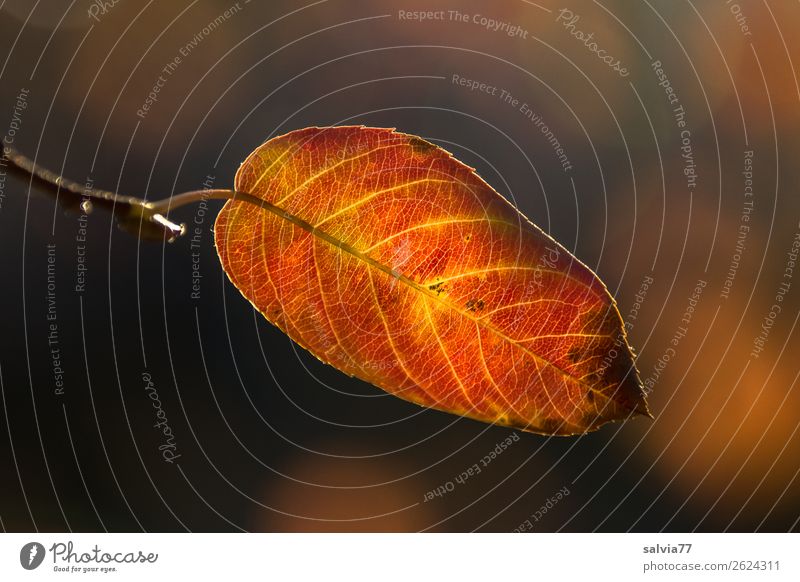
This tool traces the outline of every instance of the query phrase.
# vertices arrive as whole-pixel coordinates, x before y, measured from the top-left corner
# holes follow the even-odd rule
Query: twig
[[[53,191],[58,195],[62,192],[69,193],[73,202],[80,205],[84,212],[89,212],[96,206],[105,208],[113,212],[122,228],[139,236],[150,237],[166,237],[170,243],[186,232],[185,224],[178,224],[169,220],[167,216],[171,210],[205,199],[235,199],[249,202],[262,206],[261,200],[248,194],[219,189],[192,191],[176,195],[153,203],[140,198],[118,194],[114,192],[90,188],[56,174],[49,170],[37,165],[31,160],[11,147],[5,146],[2,155],[10,165],[10,171],[28,178],[31,183]]]

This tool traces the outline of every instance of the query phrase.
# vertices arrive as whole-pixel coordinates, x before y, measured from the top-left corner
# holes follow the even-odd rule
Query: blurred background
[[[170,244],[143,241],[118,229],[109,213],[72,211],[0,167],[0,526],[8,531],[797,531],[800,514],[800,400],[798,351],[800,198],[797,194],[800,108],[798,81],[800,6],[791,2],[572,1],[567,5],[525,0],[439,2],[342,0],[249,2],[245,0],[55,1],[6,0],[0,11],[0,133],[20,151],[75,181],[154,200],[205,186],[230,187],[241,160],[266,139],[304,126],[350,124],[391,127],[424,137],[453,152],[600,275],[620,304],[656,420],[640,418],[578,438],[546,438],[418,408],[322,364],[257,315],[224,276],[213,246],[213,221],[220,202],[180,209],[174,218],[199,225],[202,235]],[[510,436],[513,442],[485,466],[481,460]],[[487,85],[472,91],[460,78]],[[477,463],[481,473],[458,479]]]

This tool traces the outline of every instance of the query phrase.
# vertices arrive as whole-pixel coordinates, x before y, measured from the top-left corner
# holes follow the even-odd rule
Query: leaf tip
[[[652,413],[649,408],[644,395],[637,404],[633,410],[634,414],[645,416],[653,420],[656,419]]]

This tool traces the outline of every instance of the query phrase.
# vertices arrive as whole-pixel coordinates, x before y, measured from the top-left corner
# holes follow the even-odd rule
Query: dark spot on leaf
[[[466,304],[466,308],[471,311],[475,312],[483,309],[485,305],[484,301],[480,299],[470,299]]]
[[[593,390],[589,390],[586,395],[589,402],[593,403],[595,399],[595,395]]]
[[[465,241],[468,242],[471,240],[471,234],[467,234],[464,238]]]
[[[438,282],[428,286],[428,289],[436,293],[438,297],[445,289],[443,283],[444,282]]]
[[[409,139],[409,144],[416,153],[425,154],[437,149],[437,146],[421,138],[414,136]]]

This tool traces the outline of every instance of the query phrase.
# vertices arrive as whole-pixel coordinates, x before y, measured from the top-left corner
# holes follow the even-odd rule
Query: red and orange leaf
[[[236,174],[235,189],[265,201],[263,207],[237,200],[228,201],[216,217],[215,242],[224,269],[235,286],[270,321],[322,361],[411,402],[479,420],[546,434],[578,434],[636,413],[649,414],[619,312],[604,285],[593,272],[533,224],[470,169],[442,149],[418,137],[385,129],[358,127],[305,128],[270,140],[251,153]]]

